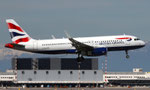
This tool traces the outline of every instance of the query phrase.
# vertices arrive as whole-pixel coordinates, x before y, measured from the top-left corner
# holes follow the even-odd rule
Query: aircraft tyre
[[[126,58],[129,59],[131,57],[128,55],[126,55]]]
[[[83,56],[79,57],[78,56],[77,61],[78,63],[83,62],[85,60]]]

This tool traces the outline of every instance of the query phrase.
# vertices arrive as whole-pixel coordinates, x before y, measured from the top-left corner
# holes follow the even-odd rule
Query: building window
[[[34,70],[34,74],[37,74],[36,70],[35,72]]]
[[[70,74],[73,74],[72,70],[71,72],[70,70]]]
[[[32,78],[28,78],[29,81],[32,81]]]
[[[58,74],[61,74],[61,71],[58,71]]]
[[[85,74],[84,70],[83,72],[82,70],[82,74]]]
[[[22,70],[22,74],[25,74],[24,70],[23,72]]]
[[[49,74],[48,70],[47,72],[46,70],[46,74]]]
[[[94,72],[95,76],[97,73],[95,70]]]

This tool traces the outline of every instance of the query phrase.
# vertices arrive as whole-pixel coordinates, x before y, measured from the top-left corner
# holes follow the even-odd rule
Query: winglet
[[[52,39],[56,39],[54,35],[51,35]]]
[[[71,37],[67,32],[65,29],[64,32],[66,34],[67,38],[71,38]]]

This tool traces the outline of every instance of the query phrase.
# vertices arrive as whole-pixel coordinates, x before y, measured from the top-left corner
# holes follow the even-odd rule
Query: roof
[[[0,75],[15,75],[15,73],[11,72],[7,73],[9,72],[1,72],[0,70]]]
[[[132,75],[130,74],[135,75],[145,75],[145,72],[107,72],[107,74],[117,74],[122,75],[123,74],[128,75]]]

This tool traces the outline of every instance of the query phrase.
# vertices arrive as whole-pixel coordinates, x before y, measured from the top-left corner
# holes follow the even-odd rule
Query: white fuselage
[[[142,47],[146,45],[145,44],[144,41],[138,39],[137,37],[128,35],[119,35],[115,36],[105,36],[89,37],[85,37],[79,38],[81,37],[75,38],[74,39],[76,40],[87,45],[91,46],[95,48],[107,48],[109,52],[110,51],[124,50],[128,50],[135,49]],[[76,48],[73,46],[71,41],[67,38],[62,38],[64,39],[53,39],[47,40],[49,39],[45,40],[34,40],[31,42],[29,42],[26,46],[25,44],[25,49],[29,51],[31,51],[39,53],[56,54],[74,53],[76,53]]]

